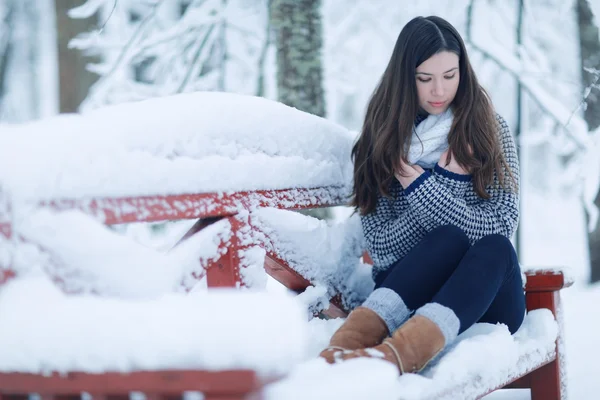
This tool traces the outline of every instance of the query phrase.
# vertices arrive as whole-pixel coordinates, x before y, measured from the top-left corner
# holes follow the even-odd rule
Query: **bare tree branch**
[[[529,78],[522,76],[516,65],[520,66],[520,60],[516,59],[511,59],[510,55],[503,53],[502,57],[496,55],[473,42],[469,42],[469,46],[483,55],[483,56],[492,61],[503,70],[511,74],[513,78],[521,83],[523,91],[527,93],[537,105],[565,131],[566,135],[572,139],[578,149],[583,150],[586,148],[587,136],[583,136],[587,130],[585,122],[568,110],[560,103],[554,100],[554,96],[538,85]],[[572,127],[575,122],[576,126]],[[556,115],[559,113],[563,115]]]
[[[184,92],[186,88],[194,76],[197,75],[201,66],[201,61],[203,61],[202,55],[204,54],[203,50],[208,47],[206,46],[209,41],[216,26],[215,24],[211,24],[208,28],[206,33],[201,40],[198,41],[198,45],[195,52],[192,62],[190,63],[190,67],[178,87],[177,92],[178,93]]]

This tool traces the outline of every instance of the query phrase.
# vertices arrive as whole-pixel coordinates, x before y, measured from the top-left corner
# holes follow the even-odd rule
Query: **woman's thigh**
[[[391,289],[398,293],[409,309],[413,310],[429,302],[452,274],[469,248],[469,241],[465,233],[457,227],[448,225],[436,228],[429,233],[401,260],[375,277],[376,288],[382,287]]]

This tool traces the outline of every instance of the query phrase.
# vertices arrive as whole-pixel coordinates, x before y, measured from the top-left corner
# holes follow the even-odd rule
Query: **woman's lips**
[[[430,102],[428,103],[434,107],[438,108],[443,106],[445,104],[445,100],[444,102]]]

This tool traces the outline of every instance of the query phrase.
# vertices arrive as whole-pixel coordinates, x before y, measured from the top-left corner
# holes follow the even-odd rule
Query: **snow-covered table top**
[[[352,180],[351,149],[356,134],[330,121],[264,98],[222,92],[197,92],[110,106],[82,114],[68,114],[19,125],[0,125],[0,187],[16,199],[34,200],[63,198],[140,196],[145,195],[220,192],[269,189],[306,188],[329,186],[348,186]]]

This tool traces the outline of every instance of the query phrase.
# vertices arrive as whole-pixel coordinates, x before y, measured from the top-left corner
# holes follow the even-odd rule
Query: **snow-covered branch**
[[[479,52],[487,58],[491,60],[521,83],[523,90],[530,95],[533,101],[551,118],[561,127],[564,128],[565,134],[571,138],[576,146],[583,151],[586,147],[588,142],[587,131],[587,123],[580,117],[566,107],[551,93],[538,83],[536,79],[529,74],[523,74],[522,62],[515,56],[507,52],[490,42],[483,46],[477,44],[473,42],[467,43],[475,50]]]
[[[106,22],[107,29],[81,35],[71,41],[71,47],[103,56],[103,62],[96,64],[90,64],[87,68],[101,76],[82,105],[82,109],[93,108],[107,104],[196,90],[225,90],[231,68],[244,70],[246,74],[257,76],[260,64],[261,50],[265,45],[266,37],[262,25],[240,12],[240,4],[235,5],[235,12],[229,10],[231,2],[220,0],[193,0],[189,2],[158,0],[119,0],[115,12],[113,0],[88,0],[85,4],[70,11],[69,15],[74,18],[86,18],[96,13],[113,15]],[[258,8],[266,9],[265,4],[258,2],[246,7],[250,16],[255,16]],[[232,34],[236,40],[235,48],[229,48]],[[256,93],[255,87],[244,92]],[[253,87],[258,79],[253,79]]]

